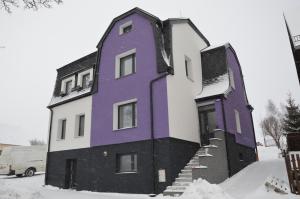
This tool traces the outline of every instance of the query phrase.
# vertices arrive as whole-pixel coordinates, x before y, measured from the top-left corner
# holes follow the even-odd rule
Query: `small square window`
[[[82,76],[82,88],[86,88],[89,87],[90,79],[90,74],[89,73]]]
[[[65,94],[67,94],[71,93],[72,87],[72,80],[70,80],[66,82],[65,85]]]
[[[61,119],[60,121],[59,119],[59,124],[58,135],[58,139],[61,140],[65,139],[66,129],[66,119]]]
[[[120,24],[119,31],[119,35],[123,35],[122,34],[130,32],[133,28],[132,21],[127,21],[127,22],[121,25]]]
[[[129,128],[135,127],[136,125],[136,102],[132,102],[134,103],[130,103],[121,105],[118,106],[118,129]]]
[[[131,54],[127,56],[120,58],[120,73],[119,77],[121,77],[129,75],[133,73],[135,73],[135,53],[133,54]]]
[[[84,131],[85,119],[85,115],[80,115],[78,119],[78,136],[84,136]]]
[[[130,154],[117,154],[116,168],[116,172],[118,173],[131,172],[137,172],[137,155],[136,153],[132,153]]]
[[[132,25],[133,24],[129,25],[123,28],[123,34],[126,33],[130,32],[132,29]]]

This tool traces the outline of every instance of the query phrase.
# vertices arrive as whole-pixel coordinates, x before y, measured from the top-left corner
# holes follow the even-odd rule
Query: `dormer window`
[[[75,75],[73,75],[73,76],[66,78],[61,81],[61,93],[62,97],[64,95],[66,95],[72,92],[72,90],[75,86]]]
[[[93,68],[86,70],[79,73],[78,74],[77,86],[83,89],[90,87],[90,84],[93,79]]]
[[[132,21],[129,21],[121,25],[120,26],[119,31],[119,35],[121,35],[125,33],[127,33],[131,31],[133,27]]]
[[[70,80],[66,82],[65,85],[65,94],[67,94],[71,93],[72,87],[72,80]]]
[[[82,76],[82,86],[83,88],[87,88],[89,86],[90,78],[90,74],[89,73]]]

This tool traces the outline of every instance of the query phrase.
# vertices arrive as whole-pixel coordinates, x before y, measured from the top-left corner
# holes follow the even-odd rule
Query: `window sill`
[[[65,141],[65,139],[56,139],[56,141]]]
[[[128,127],[117,129],[112,130],[114,131],[119,131],[129,129],[133,129],[138,127],[136,126],[132,126],[134,127]]]
[[[74,138],[77,138],[75,139],[79,138],[83,138],[85,136],[83,135],[81,136],[74,136]]]

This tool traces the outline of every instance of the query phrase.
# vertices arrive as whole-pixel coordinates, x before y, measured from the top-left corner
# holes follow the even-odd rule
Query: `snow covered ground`
[[[278,150],[273,147],[259,147],[259,151],[260,161],[252,164],[231,178],[219,185],[213,185],[208,183],[204,180],[200,179],[192,184],[180,198],[181,199],[261,199],[295,199],[300,197],[292,194],[280,194],[273,191],[268,192],[264,185],[266,179],[270,176],[275,176],[287,182],[287,178],[284,161],[278,157]],[[30,178],[20,178],[4,176],[0,176],[0,199],[70,199],[129,199],[150,199],[149,195],[129,194],[107,193],[99,193],[84,191],[65,190],[56,188],[51,186],[43,186],[44,178],[44,174],[39,174]],[[160,195],[155,198],[161,199],[162,198],[166,199],[172,197],[164,197]]]

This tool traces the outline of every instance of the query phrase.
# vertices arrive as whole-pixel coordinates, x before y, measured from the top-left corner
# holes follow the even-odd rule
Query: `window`
[[[67,94],[71,93],[72,87],[72,80],[70,80],[66,82],[65,85],[65,94]]]
[[[185,73],[187,78],[193,81],[192,74],[192,70],[191,59],[186,56],[185,57]]]
[[[61,119],[60,121],[59,119],[59,124],[58,135],[58,139],[61,140],[65,139],[66,129],[66,119]]]
[[[239,153],[239,161],[244,161],[244,158],[242,153]]]
[[[83,136],[84,134],[84,129],[85,119],[85,115],[81,115],[79,116],[78,127],[78,136]]]
[[[119,31],[119,35],[123,35],[122,34],[130,32],[132,29],[133,28],[132,21],[129,21],[125,23],[120,26]]]
[[[128,128],[135,127],[136,125],[136,102],[132,102],[134,103],[124,104],[119,106],[118,109],[118,129]]]
[[[236,131],[239,133],[243,132],[241,130],[240,118],[239,113],[237,110],[236,110],[234,110],[235,114],[236,126]]]
[[[90,78],[90,74],[89,73],[82,76],[82,88],[87,88],[89,86]]]
[[[135,73],[135,54],[132,54],[125,57],[122,57],[120,60],[120,74],[119,76],[121,77],[132,74],[133,73]]]
[[[117,160],[116,167],[117,165],[116,171],[117,173],[132,172],[137,172],[137,155],[136,153],[132,153],[130,154],[117,154]]]
[[[235,89],[234,75],[234,74],[231,68],[229,68],[229,74],[230,80],[230,84],[233,89]]]

